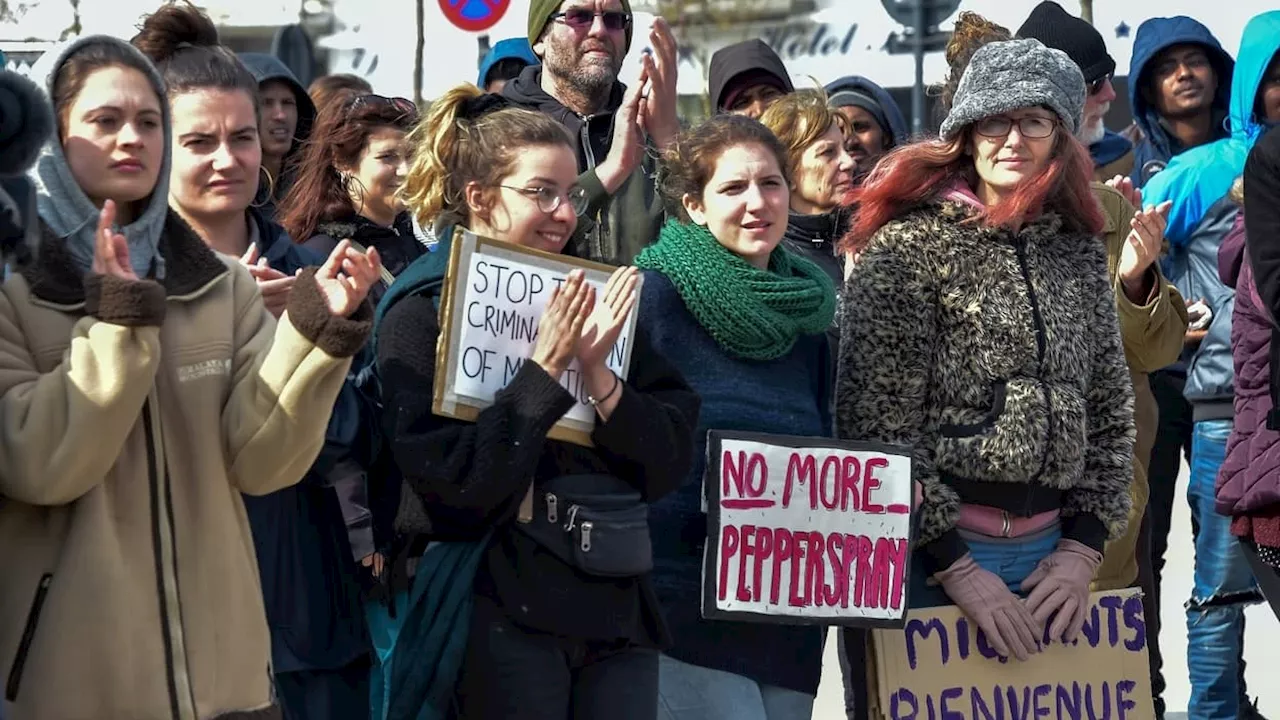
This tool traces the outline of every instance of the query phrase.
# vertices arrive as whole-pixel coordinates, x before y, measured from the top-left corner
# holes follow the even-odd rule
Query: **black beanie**
[[[1045,46],[1063,51],[1079,66],[1087,86],[1115,72],[1116,64],[1108,52],[1102,35],[1088,22],[1069,13],[1056,3],[1049,0],[1045,0],[1036,6],[1016,34],[1019,38],[1040,40]]]

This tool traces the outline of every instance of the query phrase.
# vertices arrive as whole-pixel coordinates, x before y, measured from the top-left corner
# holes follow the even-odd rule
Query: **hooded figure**
[[[1131,178],[1137,187],[1142,187],[1174,157],[1187,149],[1178,138],[1169,132],[1156,108],[1148,100],[1147,88],[1154,60],[1165,50],[1176,45],[1193,44],[1202,47],[1213,69],[1217,80],[1217,90],[1212,103],[1214,141],[1228,136],[1225,122],[1231,97],[1234,61],[1207,27],[1192,18],[1179,16],[1167,18],[1150,18],[1137,28],[1130,67],[1128,88],[1131,109],[1134,120],[1143,135],[1135,150],[1135,162]]]
[[[11,257],[20,258],[38,243],[35,196],[28,181],[22,176],[33,164],[53,129],[53,115],[48,102],[35,84],[17,73],[3,70],[0,74],[0,259],[1,264]]]
[[[854,182],[859,182],[874,166],[876,160],[884,153],[909,141],[909,130],[902,111],[890,93],[874,82],[862,76],[853,75],[843,77],[827,85],[828,103],[851,123],[847,135],[846,148],[857,163]],[[876,127],[870,128],[864,127],[867,114],[873,120]]]
[[[289,147],[285,152],[279,166],[280,170],[267,182],[260,182],[259,193],[254,205],[260,207],[265,216],[273,222],[276,218],[276,204],[286,195],[293,178],[292,164],[309,136],[315,120],[317,110],[306,90],[284,63],[273,55],[262,53],[241,53],[237,55],[258,81],[260,91],[266,91],[268,83],[282,83],[292,91],[296,104],[296,122]],[[283,116],[273,118],[269,102],[262,106],[261,130],[260,134],[263,145],[263,168],[268,166],[268,157],[272,155],[269,138],[275,124],[287,125],[289,121]]]
[[[760,39],[751,39],[721,48],[714,53],[710,61],[708,76],[710,97],[715,112],[742,112],[757,119],[775,98],[795,91],[783,62],[772,48]],[[763,89],[753,91],[757,86]]]
[[[488,87],[491,82],[505,82],[515,78],[524,67],[541,64],[539,60],[534,54],[527,38],[521,37],[504,39],[495,44],[486,55],[480,65],[476,85],[486,92],[501,92],[502,86],[492,88]],[[496,76],[491,78],[491,73]]]

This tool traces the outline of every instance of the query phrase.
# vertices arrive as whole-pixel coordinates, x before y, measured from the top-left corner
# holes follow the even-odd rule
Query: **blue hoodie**
[[[479,68],[478,77],[476,84],[483,89],[486,83],[486,78],[492,67],[502,60],[511,59],[521,60],[528,65],[539,65],[540,61],[534,53],[527,39],[522,37],[501,40],[493,46],[483,59]]]
[[[1154,59],[1167,48],[1181,44],[1197,44],[1204,48],[1217,76],[1218,86],[1212,107],[1215,116],[1226,115],[1230,101],[1234,61],[1207,27],[1192,18],[1178,16],[1169,18],[1152,18],[1142,23],[1137,30],[1130,67],[1128,88],[1130,105],[1135,121],[1144,134],[1144,140],[1135,148],[1134,168],[1131,178],[1137,187],[1143,187],[1151,176],[1163,169],[1173,157],[1185,150],[1177,138],[1170,135],[1160,121],[1159,113],[1147,103],[1143,90],[1148,81],[1144,74]],[[1226,128],[1220,128],[1218,139],[1227,136]]]
[[[1172,202],[1166,236],[1170,246],[1169,255],[1163,262],[1165,273],[1186,299],[1206,299],[1214,314],[1207,336],[1190,358],[1185,395],[1195,405],[1196,420],[1232,417],[1233,369],[1230,340],[1234,292],[1219,279],[1217,258],[1219,246],[1234,224],[1238,208],[1228,195],[1233,182],[1242,174],[1247,155],[1265,128],[1254,114],[1255,99],[1268,66],[1280,47],[1280,11],[1272,11],[1255,16],[1245,28],[1231,88],[1229,108],[1229,137],[1185,151],[1172,159],[1166,169],[1153,176],[1143,190],[1143,204],[1156,205],[1167,200]]]
[[[894,147],[907,143],[909,139],[909,130],[902,111],[890,93],[874,82],[862,76],[850,75],[841,78],[825,86],[826,94],[831,95],[843,90],[850,90],[872,96],[881,106],[891,132]]]

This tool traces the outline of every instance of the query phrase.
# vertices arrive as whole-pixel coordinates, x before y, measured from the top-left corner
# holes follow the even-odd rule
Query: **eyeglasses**
[[[1016,120],[1006,116],[994,116],[985,118],[977,122],[974,127],[975,131],[980,135],[993,138],[1002,138],[1008,135],[1016,123],[1021,137],[1032,139],[1041,139],[1051,137],[1058,123],[1054,120],[1034,115],[1029,115]]]
[[[411,101],[402,97],[389,97],[373,94],[366,94],[353,97],[348,101],[346,110],[348,114],[363,106],[388,106],[400,113],[402,117],[411,121],[416,120],[418,111],[416,105]]]
[[[572,9],[562,12],[558,12],[550,16],[550,20],[560,22],[575,30],[582,30],[590,28],[597,17],[601,18],[607,31],[623,31],[632,23],[632,17],[628,13],[617,11],[594,12],[588,9]]]
[[[555,188],[546,186],[534,187],[519,187],[503,185],[499,185],[499,187],[514,191],[535,200],[539,210],[547,214],[554,213],[566,199],[576,215],[581,216],[587,209],[588,201],[585,189],[579,186],[574,187],[566,192],[562,192]]]
[[[1087,88],[1088,94],[1089,96],[1095,95],[1101,92],[1105,86],[1111,79],[1111,75],[1107,74],[1101,78],[1089,84]]]

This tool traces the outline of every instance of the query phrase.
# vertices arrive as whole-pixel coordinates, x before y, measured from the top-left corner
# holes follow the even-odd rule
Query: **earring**
[[[357,215],[362,214],[364,205],[365,189],[362,183],[352,175],[345,173],[341,173],[341,184],[344,191],[350,199],[354,199],[354,196],[358,193],[359,199],[356,210]]]
[[[267,192],[262,198],[260,202],[251,203],[251,207],[259,209],[267,205],[274,200],[276,188],[274,180],[270,172],[266,167],[260,166],[259,173],[260,176],[265,176]],[[258,186],[259,191],[258,195],[261,195],[261,191],[263,187],[263,183],[260,178]]]

